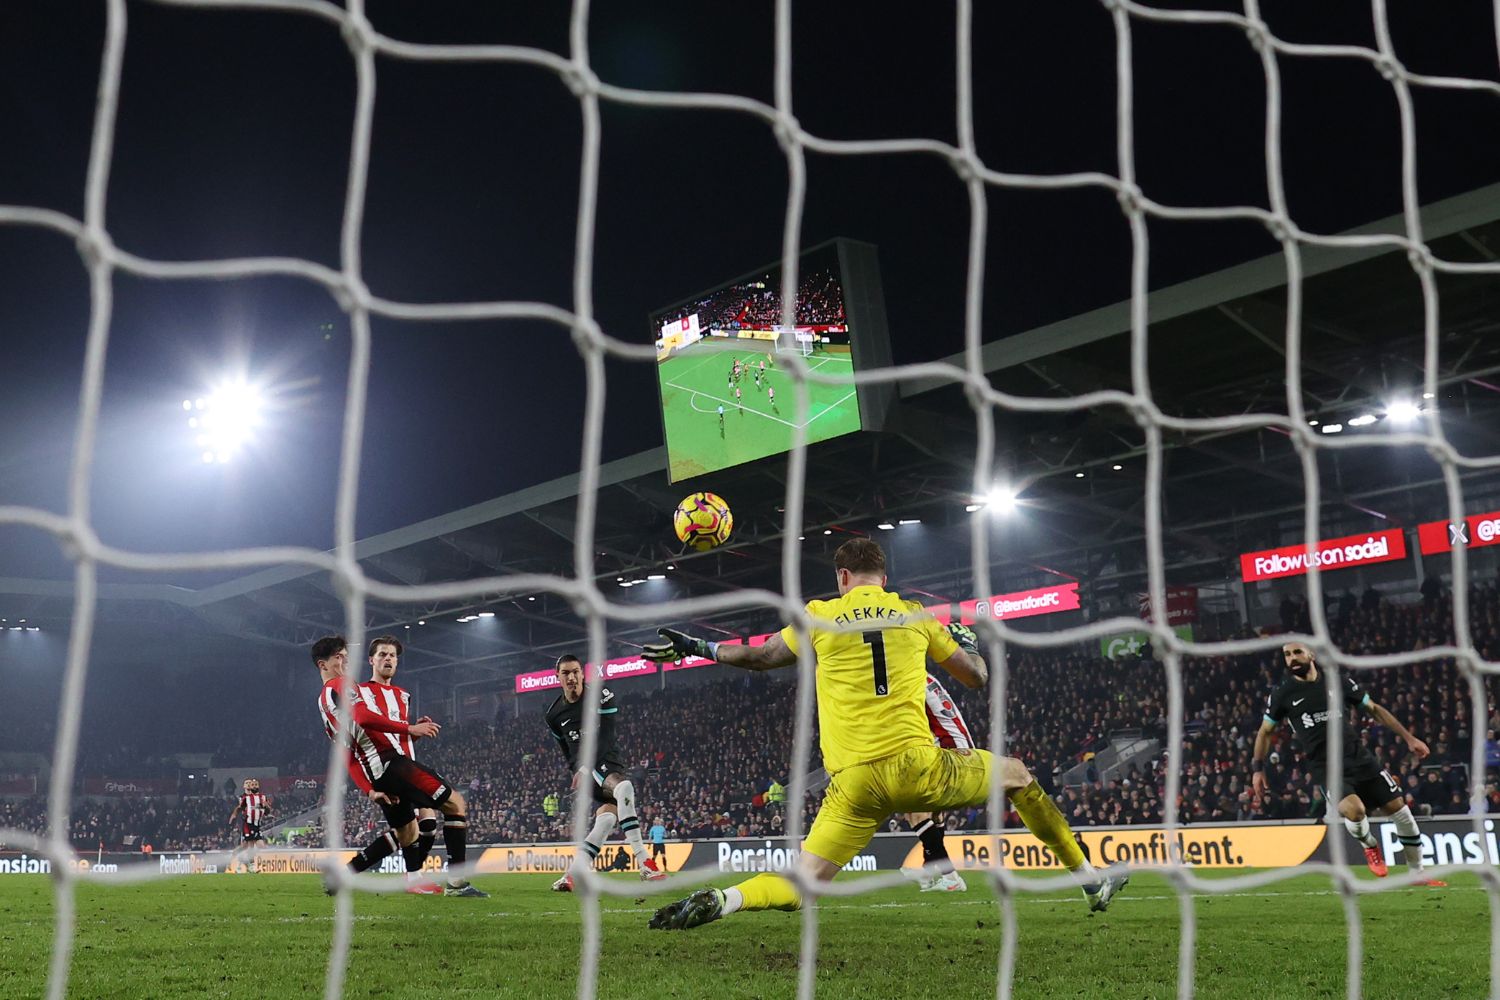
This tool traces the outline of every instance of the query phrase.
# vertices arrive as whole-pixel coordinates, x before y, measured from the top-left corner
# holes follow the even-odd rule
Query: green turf
[[[731,349],[714,344],[700,344],[681,352],[658,364],[671,479],[676,481],[789,450],[797,415],[795,394],[784,363],[768,369],[761,389],[747,373],[740,381],[741,398],[737,404],[728,380],[733,357],[754,365],[767,358],[767,351],[748,347]],[[809,383],[807,438],[809,444],[860,429],[860,419],[854,385]],[[853,369],[848,351],[816,354],[807,360],[810,366],[822,373],[848,375]],[[775,406],[770,403],[765,384],[775,387]],[[722,426],[716,411],[721,403],[726,410]]]
[[[135,886],[83,886],[69,996],[90,998],[315,997],[321,994],[334,905],[313,875],[200,875]],[[551,876],[497,876],[475,880],[493,896],[483,900],[359,895],[346,997],[520,997],[533,1000],[573,997],[581,929],[578,898],[550,893]],[[908,887],[823,903],[818,996],[849,998],[993,997],[1000,932],[998,907],[977,877],[966,894],[920,894]],[[1076,893],[1019,898],[1019,950],[1016,998],[1155,998],[1175,995],[1178,906],[1162,878],[1138,875],[1108,914],[1090,916]],[[1196,899],[1198,927],[1197,995],[1216,1000],[1345,996],[1342,905],[1325,878],[1308,875],[1253,894]],[[783,998],[795,994],[799,916],[781,913],[740,914],[690,932],[649,931],[645,924],[651,908],[676,895],[639,903],[618,896],[605,901],[600,998]],[[1362,898],[1365,996],[1383,998],[1478,998],[1486,995],[1489,918],[1486,896],[1473,876],[1457,876],[1448,890],[1409,889]],[[0,881],[0,997],[42,996],[52,935],[52,884],[46,876],[12,876]]]

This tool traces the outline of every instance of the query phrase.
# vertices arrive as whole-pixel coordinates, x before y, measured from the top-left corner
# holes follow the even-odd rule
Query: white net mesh
[[[53,860],[57,909],[48,996],[65,996],[73,950],[76,882],[94,877],[68,865],[70,803],[100,564],[148,572],[300,565],[329,574],[344,604],[351,648],[360,648],[366,597],[416,604],[502,592],[547,591],[567,598],[588,623],[591,661],[605,659],[606,619],[645,622],[758,607],[774,609],[805,630],[797,536],[805,501],[808,382],[864,383],[923,377],[963,385],[976,417],[975,491],[983,494],[993,478],[995,410],[1061,412],[1118,406],[1138,423],[1146,440],[1145,516],[1150,600],[1155,623],[1166,620],[1162,513],[1163,431],[1218,432],[1276,428],[1290,436],[1303,462],[1306,541],[1319,537],[1319,449],[1422,446],[1441,464],[1451,519],[1464,517],[1461,471],[1500,467],[1500,457],[1466,458],[1446,440],[1434,404],[1421,431],[1336,440],[1311,431],[1303,408],[1300,316],[1304,246],[1405,251],[1423,295],[1424,390],[1437,393],[1439,327],[1436,273],[1500,273],[1500,263],[1455,263],[1436,258],[1424,241],[1416,182],[1417,154],[1412,92],[1417,87],[1500,92],[1497,82],[1412,74],[1393,48],[1384,1],[1371,0],[1376,47],[1295,44],[1273,35],[1254,0],[1246,0],[1243,13],[1162,9],[1106,0],[1116,38],[1118,173],[1016,174],[992,169],[977,156],[973,125],[971,1],[956,3],[958,146],[931,140],[834,141],[804,132],[793,115],[790,0],[775,4],[775,105],[723,94],[640,91],[611,85],[595,76],[588,54],[589,3],[578,0],[571,11],[571,57],[510,45],[416,45],[384,36],[365,17],[363,0],[348,0],[347,10],[316,0],[158,0],[176,6],[288,11],[336,23],[355,60],[357,91],[339,269],[282,257],[164,263],[139,257],[112,244],[105,215],[127,27],[125,0],[110,0],[82,222],[52,210],[0,205],[0,223],[54,230],[74,239],[90,279],[91,309],[67,515],[23,507],[0,507],[0,522],[34,527],[54,535],[75,562],[75,601],[48,800],[49,834],[44,840],[7,828],[0,838]],[[783,592],[751,591],[651,606],[612,606],[595,585],[593,540],[605,398],[604,356],[654,362],[654,348],[611,338],[594,321],[592,300],[601,100],[657,108],[690,108],[753,115],[770,125],[787,161],[788,189],[783,230],[782,323],[792,326],[808,149],[831,155],[932,154],[946,159],[969,194],[970,210],[964,368],[938,363],[894,367],[841,378],[814,373],[800,357],[787,357],[798,409],[785,501]],[[305,279],[330,291],[348,314],[353,338],[332,553],[290,547],[152,556],[106,546],[91,528],[89,495],[116,271],[163,280],[277,275]],[[373,315],[412,320],[541,319],[569,330],[584,360],[587,389],[574,576],[509,575],[445,584],[397,587],[369,579],[355,558],[355,511]],[[370,153],[377,56],[412,61],[523,63],[554,72],[577,96],[584,121],[572,311],[526,301],[415,305],[381,299],[365,285],[359,253]],[[1028,398],[995,391],[981,362],[981,290],[986,261],[986,196],[989,188],[1105,188],[1115,193],[1131,235],[1130,391],[1101,391],[1065,398]],[[1169,416],[1153,401],[1147,371],[1147,219],[1259,221],[1280,242],[1286,267],[1286,412],[1200,419]],[[1137,185],[1133,141],[1132,25],[1135,18],[1239,31],[1259,55],[1265,79],[1265,153],[1270,206],[1175,207],[1153,200]],[[1390,83],[1400,112],[1404,235],[1327,236],[1305,231],[1288,215],[1281,162],[1281,59],[1363,60]],[[1330,878],[1345,902],[1348,996],[1361,996],[1362,945],[1357,895],[1410,886],[1413,874],[1372,882],[1353,877],[1343,837],[1332,837],[1333,862],[1207,881],[1179,862],[1156,866],[1178,893],[1181,917],[1177,994],[1193,996],[1196,935],[1194,894],[1243,892],[1318,870]],[[1307,575],[1313,639],[1336,715],[1342,709],[1339,673],[1452,658],[1468,682],[1474,719],[1485,718],[1484,675],[1498,670],[1479,656],[1471,639],[1465,551],[1453,547],[1453,643],[1397,655],[1343,655],[1332,644],[1316,562]],[[1136,619],[1113,619],[1049,634],[1024,633],[988,619],[981,626],[992,655],[992,746],[1005,747],[1005,645],[1060,646],[1142,627]],[[1156,623],[1151,638],[1165,660],[1170,747],[1182,746],[1184,656],[1270,651],[1281,638],[1197,644]],[[1001,867],[992,872],[1004,919],[996,995],[1008,997],[1015,978],[1017,919],[1014,896],[1073,886],[1069,878],[1020,879]],[[818,895],[852,895],[895,884],[895,875],[823,885],[799,880],[804,895],[798,996],[812,996],[818,939]],[[602,895],[640,893],[589,873],[579,887],[585,926],[577,994],[593,997],[599,972]],[[804,652],[800,671],[790,802],[803,802],[811,748],[812,666]],[[352,928],[351,879],[342,868],[325,996],[341,996]],[[1478,867],[1491,907],[1491,995],[1500,993],[1500,871]],[[342,846],[343,761],[331,748],[325,827],[331,847]],[[988,535],[976,518],[972,538],[974,592],[990,594]],[[1474,829],[1483,839],[1483,742],[1475,738],[1469,772]],[[1169,843],[1178,829],[1179,768],[1166,768],[1165,821]],[[1338,801],[1342,733],[1333,725],[1328,748],[1331,801]],[[588,808],[580,795],[572,830],[582,840]],[[991,796],[992,828],[1004,810],[998,785]],[[793,808],[787,834],[800,838],[803,811]],[[143,872],[108,876],[111,882],[159,877]],[[582,754],[590,760],[596,733],[588,731]]]

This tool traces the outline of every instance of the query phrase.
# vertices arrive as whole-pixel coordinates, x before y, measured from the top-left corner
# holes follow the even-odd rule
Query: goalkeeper
[[[834,555],[840,598],[806,605],[813,620],[850,631],[813,630],[821,753],[831,781],[797,862],[810,877],[827,882],[866,845],[882,823],[894,813],[933,812],[986,803],[994,768],[1014,808],[1026,826],[1077,876],[1093,910],[1104,910],[1129,877],[1096,872],[1085,858],[1063,816],[1020,761],[981,750],[957,750],[935,746],[923,711],[927,655],[967,687],[981,687],[989,673],[971,631],[962,626],[942,627],[917,604],[886,590],[885,557],[878,543],[861,537],[842,544]],[[799,910],[802,899],[790,879],[765,872],[726,890],[707,887],[656,911],[648,925],[655,929],[689,929],[739,910]],[[643,657],[660,663],[697,655],[747,670],[768,670],[795,664],[798,638],[790,626],[759,647],[719,644],[661,628],[662,642],[644,646]]]

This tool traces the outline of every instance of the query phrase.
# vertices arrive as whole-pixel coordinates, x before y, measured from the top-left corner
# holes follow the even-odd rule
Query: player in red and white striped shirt
[[[243,794],[238,797],[236,806],[230,816],[231,822],[243,813],[242,830],[242,841],[232,853],[224,871],[233,872],[243,853],[248,853],[250,857],[248,871],[256,872],[255,852],[266,843],[260,828],[268,817],[272,798],[261,793],[258,779],[248,777],[243,783]]]
[[[940,815],[929,813],[912,813],[905,817],[921,841],[923,852],[923,867],[902,870],[918,881],[922,891],[966,891],[966,884],[954,869],[946,849],[945,836]],[[929,674],[926,679],[926,716],[935,742],[938,746],[962,750],[974,748],[972,737],[959,709],[939,680]]]
[[[372,868],[398,849],[415,843],[418,836],[415,808],[374,789],[364,767],[355,755],[364,733],[356,718],[350,718],[350,732],[341,736],[337,716],[347,665],[347,645],[343,635],[323,636],[312,645],[311,654],[324,683],[319,696],[319,710],[327,737],[347,747],[346,762],[351,780],[361,791],[380,807],[390,828],[354,856],[348,864],[351,871],[362,872]]]
[[[332,636],[315,643],[313,653],[326,682],[320,695],[320,710],[328,737],[346,742],[353,763],[361,774],[354,780],[381,808],[392,807],[386,818],[394,830],[392,850],[412,844],[419,838],[415,807],[439,810],[445,815],[444,840],[451,865],[460,866],[466,861],[466,800],[444,777],[400,752],[401,736],[416,739],[436,737],[442,728],[426,716],[411,724],[399,719],[399,707],[376,711],[374,695],[369,699],[356,687],[348,733],[339,734],[338,704],[348,653],[341,636]],[[381,636],[370,643],[372,665],[378,654],[398,660],[402,644],[392,636]],[[460,878],[449,878],[444,895],[482,897],[487,895]],[[350,867],[362,863],[357,855]],[[337,662],[337,675],[331,671]]]
[[[368,648],[368,660],[372,673],[371,681],[361,684],[358,689],[359,696],[367,708],[392,720],[409,723],[410,694],[393,683],[403,648],[401,643],[392,637],[384,636],[372,640]],[[402,848],[409,883],[408,892],[419,894],[441,894],[443,889],[431,881],[419,877],[424,863],[434,844],[440,816],[435,809],[418,809],[418,835],[415,842]],[[376,740],[383,739],[402,755],[415,761],[415,740],[410,734],[382,733]],[[424,715],[419,721],[432,721]]]

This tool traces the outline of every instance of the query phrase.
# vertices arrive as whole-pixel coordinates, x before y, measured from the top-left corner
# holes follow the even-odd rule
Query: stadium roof
[[[885,430],[828,441],[810,449],[802,585],[809,597],[831,589],[831,551],[849,532],[878,534],[892,555],[891,577],[901,588],[938,600],[967,599],[976,418],[961,387],[926,379],[905,381]],[[1123,407],[1059,414],[997,413],[997,470],[1024,490],[1020,516],[992,519],[993,580],[998,590],[1020,590],[1062,577],[1080,580],[1088,603],[1123,599],[1142,587],[1144,442],[1141,430]],[[612,600],[630,604],[751,587],[780,590],[786,461],[769,460],[669,486],[664,449],[656,448],[601,467],[595,552],[596,580]],[[1150,293],[1150,374],[1153,397],[1166,413],[1190,417],[1285,411],[1285,262],[1275,254]],[[1420,392],[1423,349],[1420,289],[1405,254],[1393,249],[1304,249],[1303,372],[1308,414],[1326,423],[1380,410],[1396,395]],[[1165,545],[1175,583],[1222,584],[1235,576],[1237,553],[1284,543],[1301,522],[1301,461],[1284,433],[1166,433]],[[387,583],[414,584],[524,573],[572,574],[579,477],[568,476],[359,541],[356,554],[368,574]],[[425,673],[449,683],[481,683],[546,666],[558,651],[583,648],[584,626],[567,600],[540,591],[419,607],[370,601],[366,633],[393,631],[412,638],[405,674]],[[102,620],[155,622],[295,647],[344,626],[343,607],[327,574],[298,566],[264,570],[195,589],[147,582],[101,585]],[[982,361],[994,387],[1020,395],[1058,398],[1103,389],[1129,389],[1128,301],[985,344]],[[1500,356],[1494,276],[1439,274],[1442,402],[1445,432],[1464,455],[1500,452]],[[1437,463],[1416,449],[1360,448],[1321,453],[1325,532],[1336,535],[1437,517],[1444,504]],[[1430,205],[1422,213],[1428,245],[1442,260],[1494,262],[1500,254],[1500,184]],[[685,491],[709,487],[729,498],[738,522],[732,543],[711,553],[683,553],[671,535],[668,514]],[[71,581],[0,577],[0,605],[11,615],[54,628],[71,618]],[[741,633],[770,629],[775,615],[748,611],[716,618],[713,628]],[[1499,491],[1497,474],[1473,472],[1464,477],[1471,510]],[[1353,233],[1402,233],[1402,219],[1391,216]],[[921,524],[878,533],[877,521],[920,518]],[[454,619],[480,609],[496,613],[477,626]],[[632,625],[612,635],[623,644],[650,631]],[[666,579],[624,589],[612,584],[660,573]]]

